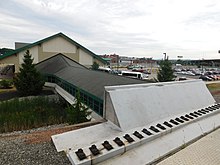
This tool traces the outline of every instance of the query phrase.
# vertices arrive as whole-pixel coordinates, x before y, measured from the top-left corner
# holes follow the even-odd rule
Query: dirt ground
[[[92,121],[94,122],[88,122],[80,124],[73,125],[69,125],[65,124],[57,125],[52,126],[44,127],[37,129],[22,131],[14,132],[10,133],[0,134],[0,138],[17,138],[17,137],[21,138],[25,140],[25,144],[34,144],[47,142],[51,141],[51,136],[54,135],[69,131],[78,129],[91,126],[97,124],[102,123],[100,122],[96,122]]]
[[[220,90],[215,90],[217,91],[212,91],[211,93],[217,103],[220,103]]]

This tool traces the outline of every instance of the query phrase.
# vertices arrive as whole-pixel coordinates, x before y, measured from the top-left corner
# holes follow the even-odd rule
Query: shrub
[[[8,80],[4,79],[1,81],[0,82],[0,88],[3,89],[7,89],[11,88],[12,84],[13,84],[12,80]]]
[[[92,113],[90,112],[89,112],[87,107],[83,105],[80,98],[80,94],[79,89],[76,95],[75,103],[73,105],[69,106],[65,109],[67,113],[67,119],[68,123],[73,124],[80,123],[88,121],[90,121],[90,119],[88,119],[88,116]]]
[[[66,122],[66,114],[64,110],[56,100],[47,98],[48,97],[36,97],[31,99],[27,99],[27,98],[22,100],[16,99],[8,101],[0,102],[0,132],[8,132],[20,130],[23,130],[45,126],[53,124],[58,124]]]
[[[99,68],[99,64],[97,62],[93,62],[93,66],[92,64],[91,68],[92,66],[92,70],[98,70]]]

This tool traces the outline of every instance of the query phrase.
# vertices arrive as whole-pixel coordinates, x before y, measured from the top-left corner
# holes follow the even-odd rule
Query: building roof
[[[36,67],[41,73],[46,74],[52,74],[78,87],[103,100],[104,90],[104,86],[122,85],[131,84],[135,84],[146,83],[146,81],[135,79],[120,76],[107,73],[99,71],[96,71],[88,69],[82,65],[71,59],[62,54],[58,54],[37,64]]]
[[[104,59],[106,61],[111,61],[113,59],[111,58],[101,58]]]
[[[61,33],[58,33],[54,35],[48,37],[33,43],[27,45],[22,47],[6,53],[1,56],[0,55],[0,60],[7,57],[18,53],[22,51],[26,50],[35,46],[38,45],[42,44],[42,43],[50,40],[57,37],[61,37],[65,39],[76,46],[76,47],[80,48],[91,55],[92,56],[97,59],[103,62],[104,63],[105,63],[107,62],[100,57],[88,49],[78,43],[70,38],[64,34],[60,32]]]

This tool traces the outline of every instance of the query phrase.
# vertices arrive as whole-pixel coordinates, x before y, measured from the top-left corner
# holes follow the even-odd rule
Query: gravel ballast
[[[40,165],[54,165],[58,164],[69,165],[70,163],[68,159],[64,153],[63,152],[59,153],[56,150],[54,146],[51,141],[35,144],[26,144],[24,139],[21,137],[3,137],[5,138],[0,138],[0,144],[1,148],[0,153],[0,164],[3,165],[19,165],[17,164],[26,165],[35,165],[33,164]]]
[[[0,165],[72,165],[64,152],[57,152],[55,147],[52,141],[51,136],[57,134],[90,126],[100,123],[104,121],[92,121],[84,123],[73,125],[63,124],[44,127],[39,128],[30,130],[22,131],[16,131],[16,132],[0,134]]]

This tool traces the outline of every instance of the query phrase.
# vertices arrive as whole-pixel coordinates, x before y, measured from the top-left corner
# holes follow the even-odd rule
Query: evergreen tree
[[[185,62],[179,59],[176,61],[176,64],[180,64],[183,65],[184,63]]]
[[[168,59],[164,59],[166,60],[162,60],[159,65],[160,65],[160,67],[157,77],[158,81],[161,82],[173,81],[175,77],[173,73],[172,64]]]
[[[18,92],[23,96],[35,95],[39,94],[42,90],[44,83],[45,83],[43,78],[41,74],[36,69],[34,63],[33,65],[33,60],[29,51],[30,50],[27,50],[24,55],[23,63],[22,64],[20,69],[18,70],[20,71],[14,79],[14,84]]]
[[[92,66],[92,70],[98,70],[99,66],[100,65],[96,62],[94,62]]]
[[[86,118],[92,113],[90,112],[89,112],[87,107],[83,105],[80,97],[80,91],[78,90],[76,95],[75,102],[73,105],[69,106],[66,108],[67,114],[67,119],[70,124],[74,124],[79,123],[90,121],[91,119]]]
[[[13,51],[13,49],[5,48],[0,48],[0,55],[6,54],[7,53]]]

